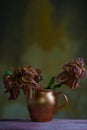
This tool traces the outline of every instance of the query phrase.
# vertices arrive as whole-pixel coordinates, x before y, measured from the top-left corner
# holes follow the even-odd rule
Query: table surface
[[[52,121],[48,122],[32,122],[31,120],[27,119],[0,119],[0,130],[87,130],[87,120],[81,120],[71,119],[73,120],[69,119],[53,119]]]

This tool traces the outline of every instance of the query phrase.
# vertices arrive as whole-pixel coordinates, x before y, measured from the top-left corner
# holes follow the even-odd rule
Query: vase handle
[[[57,106],[55,113],[56,112],[57,112],[63,108],[68,102],[68,99],[66,95],[62,92],[57,92],[56,94],[55,92],[56,98],[57,101],[59,96],[63,96],[64,100],[64,102],[61,106]]]

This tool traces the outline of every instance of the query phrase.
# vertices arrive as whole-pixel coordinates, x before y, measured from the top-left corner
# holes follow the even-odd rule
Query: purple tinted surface
[[[67,119],[69,120],[65,119],[53,119],[52,121],[48,122],[33,122],[29,120],[21,119],[16,119],[18,120],[14,119],[1,119],[0,122],[0,130],[87,130],[87,120],[75,120],[73,119],[74,120]]]

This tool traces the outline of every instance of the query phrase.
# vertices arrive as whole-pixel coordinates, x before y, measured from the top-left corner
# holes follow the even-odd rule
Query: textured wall
[[[75,0],[71,1],[59,0],[21,0],[17,1],[18,0],[14,1],[1,2],[0,6],[0,63],[0,118],[27,118],[28,114],[26,106],[26,100],[22,93],[21,93],[19,98],[15,101],[8,101],[8,94],[4,94],[4,87],[2,81],[2,77],[4,70],[12,66],[17,67],[17,66],[26,64],[31,65],[36,68],[41,68],[43,73],[44,79],[42,83],[44,87],[47,85],[48,81],[51,77],[51,76],[56,75],[61,71],[63,63],[68,61],[73,58],[79,57],[83,57],[85,61],[85,67],[87,64],[87,57],[86,53],[87,47],[86,41],[87,41],[86,37],[87,31],[87,18],[86,14],[87,10],[86,5],[84,1]],[[86,86],[87,82],[87,77],[81,83],[81,88],[71,91],[66,85],[56,91],[63,91],[69,98],[69,102],[65,109],[56,114],[55,117],[60,118],[87,118],[87,93],[86,95],[87,90]]]

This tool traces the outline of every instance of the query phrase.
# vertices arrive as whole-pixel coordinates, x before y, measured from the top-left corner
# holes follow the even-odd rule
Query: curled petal
[[[27,96],[25,97],[30,97],[28,96],[32,97],[32,90],[36,88],[40,88],[39,87],[38,83],[41,78],[41,73],[40,69],[34,69],[30,66],[24,65],[25,66],[21,66],[16,69],[13,69],[12,73],[13,71],[13,73],[9,75],[5,74],[7,75],[3,76],[3,82],[5,86],[6,90],[6,92],[9,92],[10,94],[10,98],[8,99],[15,99],[17,98],[19,94],[19,90],[21,89],[23,90],[25,95]]]
[[[62,73],[61,73],[57,76],[57,80],[61,83],[65,82],[68,78],[66,73],[65,72],[64,70]]]
[[[84,66],[84,62],[83,58],[77,58],[76,61],[76,63],[82,65],[80,66]]]
[[[64,84],[71,88],[71,89],[75,89],[79,87],[80,87],[78,78],[77,81],[74,77],[69,79],[62,84]]]
[[[79,80],[75,80],[77,79],[73,80],[72,87],[70,88],[74,89],[80,87],[79,82]]]
[[[77,75],[79,72],[79,67],[77,66],[76,65],[73,69],[73,70]]]
[[[30,98],[30,94],[31,96],[30,92],[31,93],[30,91],[30,86],[29,88],[27,87],[23,87],[23,91],[24,95],[28,98]]]
[[[10,93],[10,95],[9,100],[13,99],[14,100],[18,97],[19,93],[19,89],[17,88],[13,88],[9,91]]]
[[[87,72],[86,69],[83,69],[82,71],[81,78],[86,77],[87,76]]]
[[[57,79],[60,83],[68,85],[70,88],[75,89],[73,88],[78,88],[80,86],[79,83],[81,79],[82,78],[86,76],[87,76],[87,72],[85,68],[84,67],[84,62],[83,58],[78,58],[75,60],[73,60],[66,64],[65,63],[63,67],[64,71],[57,76]]]
[[[34,80],[32,78],[31,82],[31,86],[34,88],[38,88],[39,87],[38,83]]]

